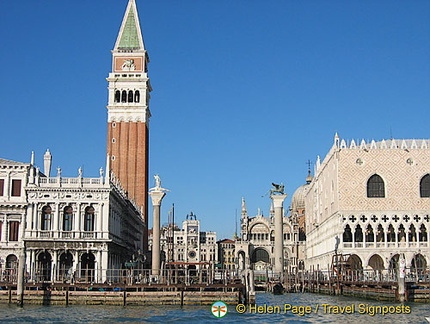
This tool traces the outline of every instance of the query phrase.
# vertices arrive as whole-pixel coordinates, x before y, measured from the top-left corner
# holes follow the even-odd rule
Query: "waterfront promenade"
[[[0,304],[0,323],[114,323],[165,323],[169,322],[196,323],[213,323],[217,321],[225,323],[323,323],[363,323],[368,322],[381,324],[390,323],[406,323],[419,324],[426,323],[425,317],[430,316],[428,304],[414,303],[406,303],[410,308],[410,313],[389,313],[384,315],[377,313],[372,315],[371,311],[377,307],[398,306],[398,303],[374,301],[367,301],[362,299],[342,296],[334,296],[306,293],[275,295],[264,293],[256,293],[256,306],[278,306],[282,307],[286,304],[298,307],[312,307],[312,312],[301,315],[292,311],[277,313],[253,313],[247,308],[244,314],[236,311],[236,305],[229,305],[227,315],[221,319],[215,318],[210,311],[211,305],[193,306],[164,305],[163,307],[150,305],[139,307],[132,306],[78,305],[72,307],[58,306],[26,305],[22,308],[14,305]],[[342,314],[324,313],[323,304],[342,307],[355,305],[355,312]],[[360,304],[367,306],[367,312],[359,312]],[[314,311],[319,304],[318,312]]]

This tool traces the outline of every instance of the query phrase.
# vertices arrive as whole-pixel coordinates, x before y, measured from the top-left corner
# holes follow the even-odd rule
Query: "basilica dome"
[[[306,180],[306,184],[303,185],[298,188],[297,188],[292,197],[291,204],[291,210],[292,214],[297,213],[301,210],[305,209],[305,196],[308,190],[310,182],[312,181],[312,177],[309,171],[307,179]],[[301,211],[300,214],[302,213]]]

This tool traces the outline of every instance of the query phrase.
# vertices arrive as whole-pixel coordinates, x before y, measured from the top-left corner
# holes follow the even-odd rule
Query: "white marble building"
[[[100,176],[95,178],[85,178],[79,168],[77,177],[62,177],[59,167],[56,176],[50,177],[51,156],[48,151],[45,155],[45,166],[44,173],[34,166],[34,157],[31,163],[23,163],[4,160],[0,160],[0,184],[3,188],[0,204],[0,216],[2,231],[0,246],[0,255],[3,268],[9,268],[14,274],[18,261],[25,253],[27,277],[28,281],[55,281],[76,280],[104,282],[119,279],[119,269],[123,268],[123,264],[131,259],[132,255],[142,251],[144,225],[140,209],[130,200],[118,182],[111,176],[105,176],[100,168]]]
[[[429,233],[430,221],[430,140],[383,140],[379,142],[352,141],[348,143],[336,134],[332,148],[322,162],[317,158],[314,177],[307,189],[305,197],[306,231],[306,269],[325,269],[331,265],[335,251],[348,256],[348,266],[352,269],[388,269],[396,267],[400,252],[405,254],[407,267],[420,268],[428,266],[430,261]]]
[[[25,189],[28,179],[29,171],[31,167],[30,163],[22,163],[4,159],[0,159],[0,281],[16,280],[16,270],[18,266],[19,257],[23,254],[23,230],[25,221],[25,217],[27,209],[27,199]]]

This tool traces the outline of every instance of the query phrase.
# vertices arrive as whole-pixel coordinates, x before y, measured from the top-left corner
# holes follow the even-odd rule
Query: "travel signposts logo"
[[[213,303],[211,307],[211,311],[214,316],[218,318],[220,318],[224,317],[227,313],[228,309],[227,305],[223,302],[222,301],[218,301],[214,303]]]

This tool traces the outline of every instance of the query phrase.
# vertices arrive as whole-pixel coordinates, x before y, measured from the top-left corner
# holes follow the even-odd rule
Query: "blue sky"
[[[265,215],[269,215],[270,197],[264,196],[272,182],[284,182],[289,195],[284,206],[289,206],[294,189],[303,184],[307,173],[306,161],[325,156],[332,144],[335,131],[344,139],[423,138],[429,138],[430,68],[430,1],[356,0],[349,1],[231,0],[204,1],[198,0],[136,0],[145,44],[150,56],[149,74],[153,88],[150,106],[152,117],[150,123],[150,174],[159,173],[164,187],[171,190],[162,203],[162,223],[167,222],[167,211],[175,202],[176,220],[182,220],[192,210],[202,222],[202,230],[217,230],[218,238],[231,237],[235,226],[235,211],[240,217],[241,197],[245,197],[251,216],[260,207]],[[107,104],[107,76],[111,67],[111,54],[127,4],[126,0],[59,1],[55,0],[0,1],[0,28],[2,72],[0,91],[1,130],[0,157],[19,161],[29,161],[32,149],[36,152],[36,164],[42,166],[43,152],[49,147],[53,155],[53,169],[60,165],[64,176],[76,176],[78,167],[83,166],[85,176],[97,176],[99,168],[105,164]]]

